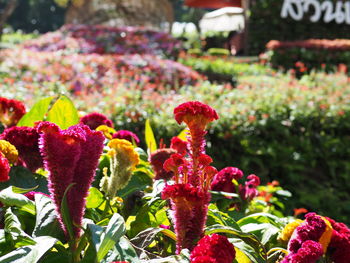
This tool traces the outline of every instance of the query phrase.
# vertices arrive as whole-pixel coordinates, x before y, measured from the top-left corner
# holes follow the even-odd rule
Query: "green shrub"
[[[229,56],[230,54],[229,50],[221,48],[209,48],[211,49],[207,49],[209,50],[207,51],[209,55],[216,56]]]

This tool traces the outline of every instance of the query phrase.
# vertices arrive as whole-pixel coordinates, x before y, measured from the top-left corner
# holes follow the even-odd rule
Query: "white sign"
[[[284,0],[283,5],[281,12],[281,17],[286,19],[289,15],[293,19],[297,21],[301,21],[306,13],[310,13],[310,22],[317,22],[321,20],[321,16],[323,15],[323,22],[328,23],[334,21],[339,24],[345,23],[350,25],[350,1],[344,2],[338,0],[335,4],[333,1],[327,0],[320,2],[317,0]]]

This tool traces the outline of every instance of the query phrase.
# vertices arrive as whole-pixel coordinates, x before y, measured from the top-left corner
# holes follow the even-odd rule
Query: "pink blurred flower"
[[[243,172],[239,169],[235,167],[226,167],[218,172],[214,177],[211,186],[211,190],[216,191],[222,191],[231,193],[235,193],[236,189],[235,185],[232,180],[234,179],[237,180],[241,179],[243,176]]]
[[[0,151],[0,182],[4,182],[9,180],[10,179],[9,174],[10,170],[10,166],[9,162],[1,153]]]
[[[1,123],[6,127],[11,127],[17,124],[18,122],[26,112],[24,104],[20,101],[12,99],[8,99],[3,97],[0,97],[0,123]]]
[[[113,122],[104,115],[99,113],[93,112],[95,113],[91,113],[84,116],[80,119],[80,122],[90,127],[90,129],[95,130],[98,126],[103,125],[105,125],[109,127],[113,127]]]
[[[132,143],[133,143],[133,141],[137,144],[135,145],[139,145],[140,141],[140,140],[136,134],[130,131],[126,130],[120,130],[113,134],[113,139],[115,138],[128,140],[129,141]]]

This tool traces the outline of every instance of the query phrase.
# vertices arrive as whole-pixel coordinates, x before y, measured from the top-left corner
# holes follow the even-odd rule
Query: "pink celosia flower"
[[[26,112],[24,104],[20,101],[12,99],[8,99],[3,97],[0,97],[0,123],[3,123],[5,127],[10,127],[16,125],[18,122]]]
[[[104,115],[99,113],[93,112],[95,113],[91,113],[84,116],[80,119],[80,122],[90,127],[90,129],[94,130],[101,125],[105,125],[113,128],[113,122]]]
[[[296,253],[291,253],[285,257],[281,263],[315,263],[323,254],[323,248],[321,244],[315,241],[310,240],[306,240],[308,241],[303,242],[301,246]]]
[[[155,180],[157,180],[162,179],[167,180],[171,179],[174,174],[172,171],[166,171],[163,167],[164,162],[168,159],[169,159],[172,154],[176,153],[177,152],[173,149],[169,148],[163,148],[157,150],[151,154],[150,158],[150,162],[155,173]]]
[[[222,191],[231,193],[235,193],[236,192],[236,188],[234,182],[233,184],[233,179],[238,180],[242,178],[243,176],[243,172],[239,169],[235,167],[226,167],[218,172],[213,179],[211,186],[211,190],[216,191]]]
[[[240,195],[243,200],[251,200],[259,194],[258,190],[255,188],[260,185],[260,178],[257,176],[252,174],[247,177],[247,180],[244,186],[240,186]]]
[[[61,210],[61,204],[64,193],[67,188],[71,183],[75,183],[68,193],[67,198],[67,202],[71,218],[74,225],[80,226],[82,222],[88,190],[93,180],[98,163],[99,156],[101,155],[103,147],[104,137],[101,132],[93,131],[87,126],[80,124],[71,127],[66,130],[61,130],[57,125],[47,122],[43,122],[38,125],[38,130],[40,133],[40,150],[44,160],[45,167],[49,172],[49,190],[59,215],[59,219],[63,229],[67,235],[67,230],[62,221]],[[74,233],[75,237],[79,237],[81,230],[79,227],[74,226]]]
[[[190,256],[191,263],[200,263],[204,262],[209,263],[213,262],[214,263],[232,263],[235,258],[235,249],[233,245],[228,241],[227,237],[216,234],[211,235],[203,237],[198,243],[196,247],[193,250]]]
[[[113,136],[112,136],[114,140],[114,138],[123,139],[130,141],[132,144],[134,140],[137,146],[138,144],[139,146],[140,140],[136,134],[130,131],[126,130],[120,130],[115,133],[114,132]]]
[[[181,139],[177,137],[173,137],[171,140],[171,143],[170,148],[171,148],[177,151],[177,153],[184,155],[186,154],[187,150],[187,142],[182,140]]]
[[[36,128],[28,127],[12,127],[6,129],[0,136],[0,138],[9,142],[17,148],[19,155],[19,163],[26,167],[33,172],[34,172],[39,168],[43,167],[43,163],[41,155],[40,155],[38,143],[39,135]]]
[[[178,123],[184,122],[189,126],[188,143],[188,152],[184,152],[185,146],[183,142],[178,153],[171,155],[169,159],[164,162],[163,166],[166,171],[174,173],[173,179],[175,184],[166,186],[163,191],[162,196],[163,199],[170,199],[171,207],[173,211],[173,218],[175,231],[177,236],[177,254],[184,248],[193,249],[197,240],[203,236],[207,213],[208,206],[210,199],[209,189],[213,178],[218,171],[213,167],[209,166],[212,161],[211,157],[205,154],[205,143],[204,136],[206,133],[205,128],[207,124],[218,117],[215,111],[210,106],[197,102],[188,102],[181,105],[174,109],[175,118]],[[175,138],[173,145],[179,142]]]
[[[336,222],[332,219],[328,218],[326,218],[331,224],[333,228],[332,238],[327,250],[330,255],[333,262],[336,263],[347,263],[349,262],[350,254],[350,230],[345,224]]]
[[[10,170],[10,166],[9,162],[1,153],[0,151],[0,182],[4,182],[9,180],[10,179],[9,174]]]

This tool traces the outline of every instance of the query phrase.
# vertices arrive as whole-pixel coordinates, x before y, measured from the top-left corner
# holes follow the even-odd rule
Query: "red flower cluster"
[[[296,48],[315,49],[323,49],[335,51],[337,50],[342,51],[350,50],[350,40],[348,39],[336,39],[332,40],[326,39],[307,39],[309,40],[289,41],[281,41],[273,40],[269,41],[266,45],[266,48],[270,50],[283,49],[288,49],[298,47]]]
[[[162,179],[166,180],[170,180],[173,176],[174,175],[173,171],[166,171],[163,167],[164,162],[168,159],[169,159],[171,155],[176,153],[176,150],[169,148],[161,148],[152,153],[150,157],[150,162],[155,173],[156,174],[155,179],[156,180]]]
[[[38,146],[39,135],[36,128],[28,127],[12,127],[4,130],[4,132],[0,135],[0,139],[6,140],[16,147],[19,153],[19,161],[18,163],[26,167],[33,172],[34,172],[39,168],[43,167],[43,163],[42,158],[39,151],[39,144]]]
[[[0,182],[4,182],[8,180],[9,180],[10,165],[7,159],[0,153]]]
[[[197,245],[193,250],[190,257],[192,263],[232,263],[235,257],[235,251],[234,246],[230,243],[226,237],[218,234],[212,234],[214,235],[204,237],[199,241]]]
[[[284,259],[281,263],[313,263],[317,261],[323,254],[323,249],[321,244],[315,241],[309,240],[308,240],[303,243],[302,244],[297,253],[292,253],[290,254],[286,257]]]
[[[242,178],[243,176],[243,172],[239,169],[235,167],[226,167],[218,172],[214,177],[211,186],[211,190],[216,191],[221,191],[225,192],[234,193],[236,192],[236,188],[232,180],[238,180]]]
[[[331,223],[333,230],[331,241],[328,247],[328,252],[330,255],[334,263],[348,263],[350,258],[350,230],[345,224],[336,222],[332,219],[328,218],[326,219]]]
[[[91,113],[84,116],[80,119],[80,122],[88,126],[89,126],[90,129],[94,130],[101,125],[105,125],[109,127],[113,127],[113,122],[104,115],[103,114],[94,112],[95,113]]]
[[[11,127],[17,124],[18,122],[26,112],[25,107],[25,105],[20,101],[12,99],[8,99],[3,97],[0,97],[0,123],[1,123],[6,127]]]

